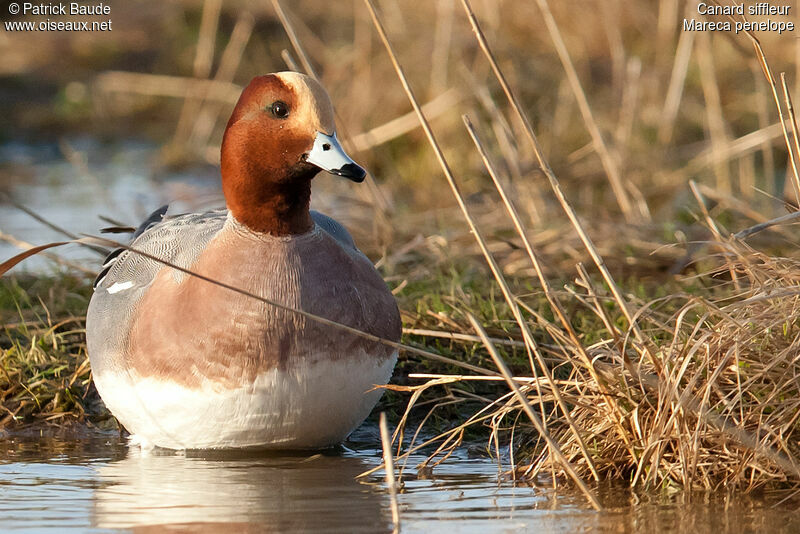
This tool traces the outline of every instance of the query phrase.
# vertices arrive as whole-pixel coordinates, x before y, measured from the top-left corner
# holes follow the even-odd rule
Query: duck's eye
[[[269,109],[272,114],[277,118],[284,119],[289,116],[289,106],[285,102],[281,101],[276,101],[270,105]]]

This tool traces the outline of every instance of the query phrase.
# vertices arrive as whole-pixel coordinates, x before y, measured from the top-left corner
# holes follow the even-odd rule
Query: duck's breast
[[[159,272],[138,306],[132,322],[128,350],[128,364],[140,375],[170,377],[187,385],[199,385],[207,379],[231,387],[251,383],[258,376],[274,368],[290,370],[322,360],[334,362],[355,358],[387,359],[394,349],[271,304],[297,309],[394,341],[399,340],[400,322],[396,304],[386,285],[367,258],[354,249],[347,249],[320,228],[293,239],[254,238],[226,226],[209,243],[192,268],[196,272],[250,294],[246,295],[195,277],[177,276],[167,268]]]

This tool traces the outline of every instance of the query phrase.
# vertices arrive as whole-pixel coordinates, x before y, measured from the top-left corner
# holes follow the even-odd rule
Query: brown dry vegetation
[[[452,428],[430,442],[439,448],[430,461],[440,461],[475,426],[490,429],[489,448],[516,477],[549,473],[578,485],[594,500],[587,482],[614,478],[642,488],[796,488],[800,481],[800,386],[797,251],[790,219],[761,232],[730,234],[794,210],[799,193],[788,155],[796,142],[790,120],[785,121],[788,149],[776,106],[790,119],[779,75],[785,71],[790,91],[796,91],[798,62],[793,35],[759,34],[773,78],[769,84],[749,36],[680,32],[685,10],[694,10],[693,2],[472,1],[475,17],[519,107],[509,100],[474,34],[461,0],[439,0],[420,5],[394,0],[375,2],[398,61],[431,124],[430,136],[424,135],[364,2],[283,2],[283,18],[276,11],[277,4],[204,1],[154,9],[154,30],[120,21],[120,47],[135,47],[146,68],[133,69],[113,54],[78,82],[86,91],[63,96],[91,125],[112,136],[111,122],[156,132],[165,147],[159,165],[215,160],[222,127],[242,84],[255,74],[286,68],[281,56],[320,76],[334,98],[344,145],[375,177],[352,198],[343,198],[341,185],[320,181],[316,195],[324,197],[378,263],[400,300],[408,342],[485,368],[488,378],[464,377],[438,367],[433,378],[412,375],[432,364],[413,358],[403,366],[397,389],[415,392],[407,409],[413,414],[450,410],[442,423]],[[424,441],[402,419],[395,437],[399,459]],[[34,78],[51,57],[20,58],[13,76]],[[170,43],[155,50],[141,35],[163,30]],[[517,378],[504,381],[496,370],[508,359]],[[20,46],[22,37],[6,34],[0,46]],[[76,373],[85,358],[79,343],[73,353]],[[461,115],[469,116],[478,143],[472,141]],[[440,147],[443,167],[431,147]]]

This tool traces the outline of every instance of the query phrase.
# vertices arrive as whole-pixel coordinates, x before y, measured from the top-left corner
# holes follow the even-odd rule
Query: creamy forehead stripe
[[[295,92],[295,108],[292,112],[300,122],[331,136],[335,130],[334,112],[329,96],[325,90],[317,81],[310,77],[296,72],[282,72],[275,75]]]

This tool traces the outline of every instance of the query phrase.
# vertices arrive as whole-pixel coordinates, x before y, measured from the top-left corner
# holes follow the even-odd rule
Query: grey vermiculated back
[[[150,228],[154,226],[162,221],[168,209],[169,205],[164,205],[149,215],[138,227],[131,236],[130,241],[133,241]],[[93,287],[95,290],[109,272],[119,255],[126,250],[123,248],[118,248],[111,251],[106,257],[103,262],[102,269],[93,282]],[[103,233],[110,229],[101,230]]]
[[[356,247],[353,239],[347,230],[339,222],[332,218],[314,210],[310,211],[312,218],[316,224],[342,244],[349,246],[355,249]]]
[[[106,276],[100,281],[91,300],[87,314],[87,348],[90,355],[102,352],[109,354],[123,354],[127,343],[131,320],[135,312],[137,304],[157,274],[164,266],[160,263],[126,250],[115,257]],[[188,214],[166,219],[149,227],[131,243],[131,247],[155,256],[185,268],[190,268],[207,244],[223,226],[227,216],[227,209],[197,214]],[[104,366],[118,366],[123,363],[113,358],[98,358],[91,361],[95,373],[104,372]],[[110,293],[108,289],[117,284],[129,283],[133,283],[130,287],[118,293]],[[175,270],[175,276],[187,276]]]

